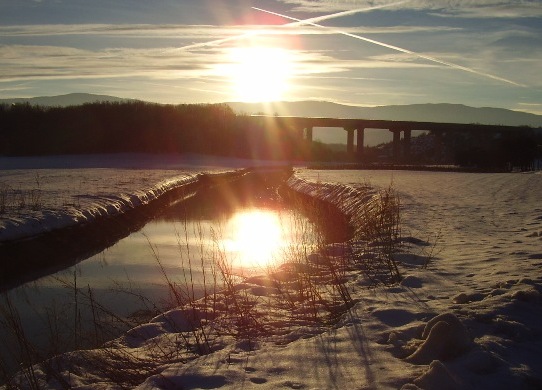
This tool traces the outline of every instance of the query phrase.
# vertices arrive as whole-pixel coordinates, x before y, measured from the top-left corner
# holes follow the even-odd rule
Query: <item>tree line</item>
[[[46,107],[27,104],[0,105],[0,155],[11,156],[111,153],[194,153],[254,159],[337,161],[352,161],[353,157],[317,141],[310,142],[303,140],[298,130],[285,128],[264,128],[246,119],[246,115],[237,114],[226,104],[192,104],[168,105],[136,101],[126,102],[104,102],[65,107]],[[512,166],[528,167],[536,158],[541,158],[542,134],[532,129],[532,131],[510,132],[496,136],[468,133],[450,133],[438,142],[430,142],[416,153],[414,138],[411,155],[401,163],[426,164],[443,163],[477,167],[505,169]],[[380,148],[365,148],[364,161],[382,162]]]
[[[307,159],[311,148],[287,129],[264,129],[251,127],[226,104],[193,104],[171,105],[143,102],[102,102],[66,107],[45,107],[26,104],[0,105],[0,154],[10,156],[109,153],[201,153],[215,155],[248,158],[283,159]]]
[[[514,169],[529,170],[536,166],[536,159],[542,159],[542,130],[524,127],[516,130],[487,132],[450,132],[439,135],[432,132],[412,138],[410,154],[407,158],[403,156],[399,162],[418,165],[456,165],[461,167],[476,168],[483,170],[492,170],[505,171]],[[372,157],[374,161],[378,157],[379,148],[374,149],[368,148],[368,159]],[[392,144],[387,144],[379,149],[384,150],[391,156],[392,150]]]
[[[503,170],[509,170],[513,169],[528,170],[532,169],[536,159],[542,158],[542,134],[538,133],[533,129],[514,132],[511,131],[491,136],[480,136],[469,134],[462,134],[450,135],[447,141],[455,163],[461,166],[473,166],[481,168],[499,168]]]

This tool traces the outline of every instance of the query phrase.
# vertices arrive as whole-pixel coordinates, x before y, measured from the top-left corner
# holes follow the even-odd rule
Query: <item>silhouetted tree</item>
[[[132,152],[165,153],[178,153],[189,152],[250,158],[289,159],[300,153],[293,137],[289,133],[287,129],[267,129],[250,127],[248,123],[238,116],[225,104],[195,104],[165,105],[142,102],[105,102],[66,107],[44,107],[21,104],[0,107],[0,155],[34,155]]]

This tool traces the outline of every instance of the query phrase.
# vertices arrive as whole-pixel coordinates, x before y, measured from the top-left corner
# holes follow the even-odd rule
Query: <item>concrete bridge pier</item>
[[[404,130],[403,147],[403,159],[408,160],[410,156],[411,136],[411,131],[410,129],[406,129]]]
[[[353,128],[345,128],[343,129],[347,131],[347,153],[348,155],[352,155],[354,152],[354,131],[357,129]]]
[[[307,141],[307,142],[311,143],[313,139],[313,127],[311,126],[309,126],[305,128],[305,138]]]
[[[358,128],[357,131],[357,155],[357,159],[360,160],[363,158],[364,152],[364,128]]]
[[[308,143],[312,142],[313,136],[313,127],[311,126],[305,126],[301,127],[296,128],[298,139],[307,141]]]
[[[444,147],[444,141],[445,135],[443,131],[433,131],[431,132],[434,136],[434,157],[435,161],[440,162],[444,156],[443,157]]]
[[[401,139],[401,130],[390,129],[390,130],[393,134],[393,145],[392,143],[393,151],[393,156],[392,156],[395,161],[398,161],[400,157],[401,145],[400,143]]]
[[[410,157],[411,135],[412,129],[406,129],[403,130],[399,129],[389,129],[393,134],[393,160],[397,162],[402,159],[406,160]],[[401,132],[404,132],[403,140],[401,140]]]

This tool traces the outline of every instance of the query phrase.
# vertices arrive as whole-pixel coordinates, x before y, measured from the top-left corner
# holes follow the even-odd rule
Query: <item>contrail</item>
[[[351,10],[343,11],[327,15],[301,20],[287,17],[283,15],[276,14],[275,15],[295,20],[294,22],[289,23],[279,26],[282,27],[296,27],[304,25],[317,25],[313,23],[321,21],[359,13],[394,6],[403,3],[408,0],[406,0],[388,4]],[[232,37],[223,38],[205,42],[197,43],[164,51],[166,52],[183,51],[202,47],[219,45],[226,42],[238,40],[248,37],[262,34],[262,31],[251,31],[244,34],[237,35]],[[251,8],[266,13],[274,14],[273,12],[267,11],[254,7]]]
[[[409,0],[404,0],[397,2],[375,6],[363,8],[344,11],[339,12],[327,15],[320,16],[302,20],[293,18],[288,18],[296,21],[281,26],[283,27],[293,27],[307,24],[311,24],[325,20],[331,19],[354,14],[358,13],[371,11],[383,8],[395,6],[404,3]],[[250,7],[253,9],[264,12],[269,12],[259,8],[255,7]],[[276,14],[274,15],[284,17],[283,15]]]
[[[299,19],[285,15],[255,7],[252,8],[262,12],[285,18],[291,20],[293,20],[303,25],[310,25],[330,30],[335,33],[347,36],[364,41],[405,53],[433,62],[437,63],[456,69],[461,70],[486,77],[503,82],[511,84],[516,86],[525,87],[525,85],[497,76],[487,73],[478,71],[473,69],[449,62],[441,60],[437,58],[417,53],[410,50],[361,36],[343,31],[332,29],[332,28],[315,23],[313,19],[323,20],[338,16],[335,14],[304,20]],[[352,12],[354,11],[346,11],[339,13],[341,17],[346,13]],[[289,27],[293,26],[293,23],[283,25]]]

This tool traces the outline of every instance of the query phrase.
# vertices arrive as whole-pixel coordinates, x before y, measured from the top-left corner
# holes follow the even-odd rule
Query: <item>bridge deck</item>
[[[268,124],[272,123],[276,125],[289,126],[296,128],[323,127],[337,127],[347,129],[363,129],[367,128],[376,129],[386,129],[391,131],[422,130],[440,132],[458,131],[463,132],[475,131],[476,132],[498,132],[532,130],[527,126],[514,126],[498,125],[476,124],[450,123],[411,121],[402,121],[367,119],[339,118],[313,117],[283,116],[253,115],[247,118]]]

